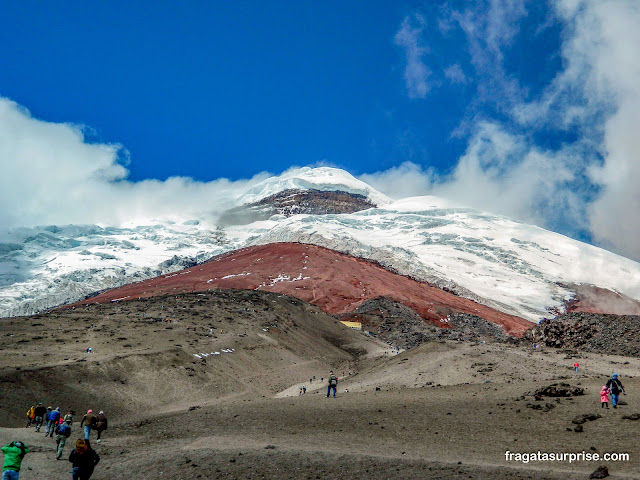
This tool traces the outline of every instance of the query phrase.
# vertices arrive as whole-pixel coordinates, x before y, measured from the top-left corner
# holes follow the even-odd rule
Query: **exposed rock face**
[[[640,356],[640,316],[576,313],[569,313],[550,320],[546,319],[534,326],[523,335],[523,341],[532,342],[551,347],[559,348],[578,349],[583,351],[634,356]]]
[[[406,349],[412,348],[431,340],[489,340],[503,342],[513,341],[513,337],[506,335],[501,327],[476,315],[461,313],[452,313],[446,319],[446,328],[440,328],[425,322],[417,313],[405,305],[380,296],[362,303],[352,314],[340,316],[340,320],[357,321],[363,323],[363,330],[367,331],[388,343]]]
[[[329,314],[348,316],[367,301],[383,297],[398,305],[407,314],[405,318],[413,318],[419,323],[425,321],[441,328],[456,328],[450,322],[454,314],[466,314],[482,318],[496,324],[508,334],[518,336],[532,325],[522,318],[501,312],[422,282],[393,273],[375,264],[317,246],[288,243],[280,243],[245,248],[215,257],[210,261],[179,272],[124,286],[101,294],[82,303],[100,303],[216,289],[250,289],[285,293],[316,305]],[[369,310],[374,307],[364,306]]]
[[[375,207],[365,196],[338,191],[300,190],[285,190],[254,203],[231,209],[224,213],[220,218],[219,222],[223,225],[245,225],[256,221],[268,219],[275,215],[282,215],[286,217],[297,214],[306,214],[321,215],[351,213]]]

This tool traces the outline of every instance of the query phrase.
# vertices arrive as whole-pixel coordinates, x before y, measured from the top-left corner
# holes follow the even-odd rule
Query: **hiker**
[[[601,404],[601,408],[609,408],[608,406],[610,389],[605,385],[603,385],[601,390],[600,393]]]
[[[65,415],[63,419],[64,422],[67,422],[71,427],[73,420],[73,414],[74,412],[70,410]]]
[[[56,440],[57,448],[56,459],[60,461],[61,455],[62,457],[63,450],[67,440],[71,434],[72,430],[68,422],[64,422],[56,427]]]
[[[606,385],[609,389],[610,387],[612,405],[615,410],[617,408],[618,400],[619,395],[621,392],[626,394],[625,390],[620,381],[617,373],[613,373],[611,378],[607,381]]]
[[[35,408],[34,412],[35,426],[35,432],[39,432],[43,422],[45,414],[47,413],[47,410],[42,403],[43,402],[39,402],[39,403]]]
[[[102,432],[107,430],[108,426],[108,422],[106,417],[103,411],[100,411],[98,415],[96,420],[97,442],[101,442],[101,434]]]
[[[573,366],[574,366],[574,369],[575,373],[578,373],[579,363],[577,362],[575,362]]]
[[[55,430],[59,420],[60,420],[60,407],[58,407],[54,410],[53,410],[49,413],[47,426],[48,432],[47,434],[52,438],[53,438],[54,430]]]
[[[70,452],[69,461],[72,462],[72,480],[89,480],[96,466],[100,460],[100,457],[84,440],[80,439],[76,441],[76,447]]]
[[[303,386],[302,389],[302,393],[305,394],[306,394],[306,386]]]
[[[35,413],[35,407],[33,404],[28,411],[27,410],[27,414],[28,419],[27,423],[26,428],[29,428],[31,425],[35,416],[34,411]]]
[[[46,413],[44,418],[45,428],[45,435],[48,435],[49,431],[49,425],[50,427],[49,418],[50,414],[53,409],[50,405],[48,408],[47,406]]]
[[[82,429],[84,424],[84,440],[88,442],[90,437],[91,428],[95,428],[97,421],[97,419],[90,408],[85,415],[84,415],[80,425]]]
[[[5,457],[3,467],[2,480],[19,480],[19,473],[21,468],[21,464],[24,457],[30,450],[23,443],[14,441],[9,444],[4,446],[1,450]]]
[[[336,397],[338,378],[333,372],[334,371],[330,371],[327,393],[326,397],[329,398],[331,389],[333,389],[333,395],[334,399]]]

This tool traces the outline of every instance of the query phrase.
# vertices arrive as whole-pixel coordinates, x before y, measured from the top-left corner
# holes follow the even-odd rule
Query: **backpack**
[[[71,430],[69,426],[65,423],[62,424],[57,427],[57,433],[61,435],[64,435],[67,439],[71,434]]]
[[[336,386],[337,384],[337,377],[335,375],[331,375],[329,379],[329,385],[332,386]]]

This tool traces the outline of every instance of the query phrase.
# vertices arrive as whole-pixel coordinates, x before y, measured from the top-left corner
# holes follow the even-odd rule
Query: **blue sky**
[[[99,198],[142,198],[152,190],[163,190],[163,198],[245,182],[264,171],[277,174],[293,166],[326,164],[342,168],[394,197],[427,194],[455,197],[475,207],[506,214],[640,259],[637,221],[615,222],[613,216],[632,218],[640,195],[631,179],[640,172],[634,132],[628,128],[640,97],[639,49],[640,5],[632,0],[591,2],[578,0],[487,0],[483,1],[339,2],[73,2],[0,2],[0,126],[0,163],[5,171],[2,224],[58,222],[99,221],[103,207],[87,208],[78,216],[78,201],[88,205]],[[19,188],[31,192],[44,182],[54,194],[35,199],[27,207],[14,193],[17,177],[30,179]]]

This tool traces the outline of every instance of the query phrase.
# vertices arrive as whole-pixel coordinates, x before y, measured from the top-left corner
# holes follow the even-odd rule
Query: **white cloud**
[[[460,204],[503,215],[548,228],[560,225],[573,225],[573,233],[585,228],[584,218],[586,205],[581,198],[581,177],[582,165],[578,160],[582,153],[574,146],[558,151],[544,151],[532,145],[524,136],[508,133],[498,124],[484,122],[479,124],[465,152],[450,175],[442,176],[434,171],[409,162],[382,172],[363,175],[358,177],[392,198],[423,195],[435,195],[453,200]]]
[[[379,181],[381,190],[393,194],[384,188],[384,178],[404,178],[411,186],[409,190],[452,197],[475,207],[508,215],[571,235],[588,232],[595,242],[631,258],[640,259],[640,181],[640,135],[636,132],[640,121],[640,4],[637,0],[554,0],[539,32],[555,22],[561,26],[561,70],[537,98],[527,99],[529,92],[521,86],[516,75],[506,69],[504,59],[519,33],[520,22],[527,18],[526,1],[489,0],[460,11],[444,10],[448,17],[439,19],[442,32],[448,35],[457,24],[465,34],[477,93],[464,119],[455,132],[469,136],[468,148],[448,177],[439,177],[432,172],[406,166],[371,176]],[[576,139],[551,151],[534,144],[535,133],[551,130],[570,132]],[[481,116],[480,105],[491,104],[511,121],[488,121],[486,112]],[[454,64],[444,71],[450,82],[462,78]],[[415,29],[411,30],[406,20],[402,30],[420,35]]]
[[[444,72],[445,76],[451,83],[456,84],[464,84],[468,82],[467,78],[459,64],[453,64],[445,69]]]
[[[464,11],[455,11],[449,12],[448,24],[455,21],[466,35],[468,46],[468,50],[478,83],[478,102],[488,102],[495,103],[500,108],[504,109],[514,102],[518,102],[524,97],[525,93],[516,79],[505,72],[504,63],[504,52],[512,46],[514,39],[519,31],[519,21],[526,16],[525,0],[487,0],[489,1],[469,3],[473,6]]]
[[[207,182],[198,182],[189,178],[173,177],[165,181],[149,180],[135,183],[126,180],[129,171],[119,163],[120,145],[86,143],[81,126],[47,122],[33,118],[29,112],[11,100],[0,97],[0,167],[2,171],[0,178],[0,226],[4,227],[52,224],[89,223],[118,225],[127,222],[147,221],[155,218],[214,217],[252,184],[266,178],[268,174],[259,174],[249,180],[233,182],[223,179]]]
[[[591,234],[597,243],[632,258],[640,259],[640,217],[637,213],[640,206],[640,142],[636,126],[640,124],[640,9],[640,3],[634,0],[606,0],[595,2],[579,0],[558,0],[554,4],[556,14],[563,23],[564,34],[562,47],[563,69],[544,92],[541,98],[514,108],[514,119],[527,126],[551,125],[579,133],[581,142],[591,144],[593,150],[602,156],[597,161],[585,162],[585,173],[599,190],[599,195],[586,207]]]
[[[394,199],[398,199],[413,196],[424,195],[431,191],[433,184],[436,179],[436,173],[432,170],[426,170],[422,167],[412,162],[405,162],[400,165],[396,166],[384,171],[361,175],[358,178],[379,191]]]
[[[421,35],[425,25],[424,18],[416,14],[414,22],[408,17],[404,19],[402,26],[395,36],[395,44],[405,49],[406,65],[404,73],[406,87],[410,98],[425,98],[430,88],[428,81],[431,72],[421,58],[427,53],[427,49],[421,44]],[[419,25],[415,27],[411,25],[413,22]]]

